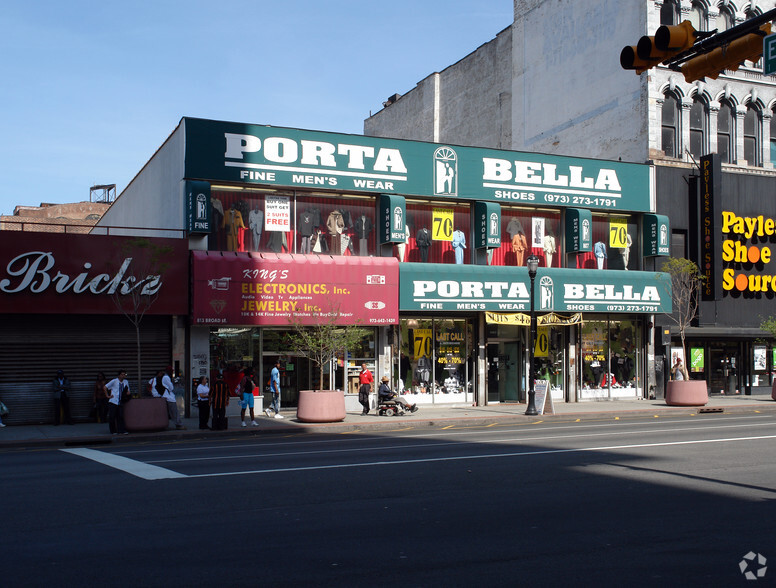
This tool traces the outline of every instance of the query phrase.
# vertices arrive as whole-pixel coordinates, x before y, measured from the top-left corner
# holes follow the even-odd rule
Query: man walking
[[[359,389],[359,401],[363,408],[362,415],[367,415],[369,412],[369,396],[372,390],[373,376],[371,372],[367,368],[366,364],[362,363],[362,369],[359,375],[360,388]]]
[[[270,378],[270,387],[272,395],[271,407],[268,407],[265,411],[268,417],[272,418],[272,413],[274,410],[274,418],[279,419],[285,418],[280,413],[280,374],[279,369],[282,361],[278,358],[275,362],[274,366],[271,371]]]

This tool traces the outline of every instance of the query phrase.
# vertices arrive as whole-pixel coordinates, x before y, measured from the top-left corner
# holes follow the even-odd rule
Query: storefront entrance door
[[[736,343],[720,346],[713,346],[709,348],[710,368],[710,378],[709,385],[711,393],[735,394],[736,390],[739,389],[737,381],[739,364],[738,357],[738,346]]]
[[[520,360],[522,350],[519,341],[503,341],[501,342],[489,342],[487,347],[488,353],[487,357],[488,365],[487,381],[488,403],[509,402],[518,402],[522,396],[519,391],[522,380],[522,364]]]

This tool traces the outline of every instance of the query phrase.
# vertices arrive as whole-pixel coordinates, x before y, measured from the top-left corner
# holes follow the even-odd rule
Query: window
[[[720,11],[716,19],[716,27],[718,30],[718,32],[722,32],[732,27],[734,22],[734,18],[729,6],[721,5],[719,9]]]
[[[748,107],[744,120],[744,157],[749,165],[760,167],[762,166],[762,162],[760,146],[760,136],[761,120],[760,113],[751,103]]]
[[[733,133],[734,127],[733,114],[733,110],[731,106],[728,102],[722,102],[719,109],[717,125],[717,151],[723,163],[731,163],[733,160]]]
[[[662,108],[662,149],[667,157],[678,157],[678,140],[679,102],[675,95],[667,92]]]
[[[693,3],[688,18],[696,31],[706,31],[707,15],[705,7],[698,3]]]
[[[678,24],[678,4],[677,0],[665,0],[661,8],[660,15],[660,21],[661,25],[669,26]]]
[[[776,163],[776,112],[773,113],[770,123],[770,160],[772,163]]]
[[[692,155],[696,160],[707,153],[707,121],[708,117],[706,105],[701,98],[696,96],[690,111],[690,151]]]

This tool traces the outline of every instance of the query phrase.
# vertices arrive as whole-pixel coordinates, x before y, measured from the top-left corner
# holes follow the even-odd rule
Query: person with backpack
[[[258,427],[259,425],[255,419],[254,412],[254,391],[255,385],[252,368],[247,368],[245,375],[239,385],[242,397],[241,408],[241,427],[248,427],[245,418],[246,409],[249,409],[250,417],[252,426]]]

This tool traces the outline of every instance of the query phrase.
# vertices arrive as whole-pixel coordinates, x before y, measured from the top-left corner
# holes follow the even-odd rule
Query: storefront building
[[[62,369],[73,384],[69,407],[74,421],[91,419],[94,389],[98,371],[112,379],[120,368],[126,370],[131,390],[137,392],[138,372],[137,332],[132,321],[138,321],[141,353],[140,382],[146,382],[158,369],[181,364],[185,355],[185,326],[188,313],[188,241],[184,239],[138,239],[129,237],[37,232],[1,231],[0,239],[0,398],[9,407],[11,424],[51,423],[55,421],[52,382],[58,369]]]
[[[770,394],[775,362],[773,339],[759,327],[767,319],[776,315],[776,260],[773,255],[776,238],[776,201],[769,196],[776,188],[776,178],[771,170],[748,170],[720,164],[719,155],[713,154],[701,158],[698,166],[681,165],[657,167],[658,207],[672,216],[672,256],[693,259],[701,269],[705,279],[701,289],[698,317],[687,333],[685,362],[692,379],[706,380],[710,394]],[[659,328],[669,332],[663,349],[658,348],[658,364],[663,368],[661,376],[665,376],[674,359],[683,352],[677,326],[665,317],[658,317]]]
[[[648,394],[653,315],[672,310],[667,277],[654,271],[654,258],[668,254],[670,229],[667,217],[656,215],[651,168],[641,165],[185,118],[108,211],[101,223],[188,231],[192,270],[189,340],[191,376],[225,373],[232,382],[243,368],[252,366],[264,381],[273,359],[282,357],[284,402],[293,404],[299,390],[318,387],[320,377],[307,361],[283,348],[283,334],[296,323],[311,325],[335,313],[340,324],[359,324],[372,332],[357,349],[344,350],[326,371],[324,386],[351,392],[361,363],[424,402],[503,402],[523,400],[527,386],[529,285],[526,261],[531,254],[540,257],[535,300],[541,328],[535,354],[541,377],[550,380],[554,397],[568,401],[625,396],[642,397]]]

